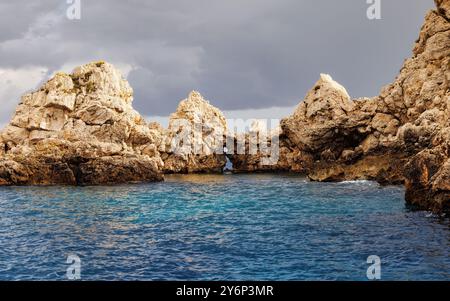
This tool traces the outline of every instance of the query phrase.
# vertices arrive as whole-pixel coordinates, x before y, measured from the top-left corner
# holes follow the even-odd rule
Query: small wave
[[[367,183],[372,184],[376,182],[369,180],[348,180],[346,181],[337,182],[340,184],[369,184]]]
[[[447,214],[443,213],[438,214],[430,211],[426,211],[425,213],[425,217],[428,218],[442,218],[446,216],[446,215]]]

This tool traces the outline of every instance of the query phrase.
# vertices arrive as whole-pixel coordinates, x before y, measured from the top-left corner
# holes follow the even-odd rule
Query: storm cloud
[[[81,0],[81,20],[69,20],[66,16],[67,2],[58,0],[34,1],[0,1],[0,39],[0,123],[6,123],[19,100],[19,95],[34,88],[57,70],[69,71],[77,65],[97,60],[106,60],[120,68],[127,77],[135,91],[134,107],[146,116],[165,116],[174,111],[178,103],[192,89],[198,90],[215,105],[224,110],[246,110],[276,107],[291,107],[299,102],[321,73],[328,73],[345,86],[353,97],[377,95],[382,86],[392,81],[406,58],[410,56],[413,43],[416,39],[426,11],[434,7],[433,0],[381,0],[381,20],[369,20],[365,14],[369,4],[364,0],[202,0],[129,1]]]

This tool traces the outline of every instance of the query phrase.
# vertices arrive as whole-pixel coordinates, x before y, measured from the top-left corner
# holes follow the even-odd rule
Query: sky
[[[8,122],[22,94],[34,90],[59,70],[70,72],[75,66],[104,59],[118,67],[134,89],[134,107],[143,115],[162,122],[192,90],[197,90],[214,105],[223,110],[228,118],[279,118],[288,115],[319,78],[320,73],[327,73],[344,86],[352,97],[375,96],[383,86],[393,81],[405,59],[409,57],[426,12],[434,7],[433,0],[381,0],[381,19],[370,20],[367,16],[368,0],[158,0],[80,0],[80,19],[69,19],[66,14],[72,0],[9,1],[0,0],[0,126]]]

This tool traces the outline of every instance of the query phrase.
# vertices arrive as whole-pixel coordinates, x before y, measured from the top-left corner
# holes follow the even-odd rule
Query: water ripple
[[[166,183],[156,183],[99,187],[0,187],[0,280],[65,279],[67,255],[76,254],[82,259],[82,279],[107,280],[218,280],[366,280],[367,256],[374,254],[382,258],[382,280],[450,280],[450,240],[449,221],[428,213],[411,211],[405,207],[402,187],[382,187],[373,182],[313,183],[300,177],[288,175],[239,175],[205,176],[168,176]]]

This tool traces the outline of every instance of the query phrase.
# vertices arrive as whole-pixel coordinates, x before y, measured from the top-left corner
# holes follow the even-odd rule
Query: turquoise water
[[[251,175],[193,176],[168,176],[165,183],[155,183],[101,187],[0,187],[0,280],[31,279],[66,280],[67,256],[73,253],[81,258],[81,279],[92,280],[146,280],[159,279],[182,280],[213,280],[218,279],[241,280],[366,280],[367,258],[370,254],[381,257],[381,279],[386,280],[450,280],[450,239],[449,220],[424,212],[413,211],[405,206],[402,187],[382,187],[372,182],[312,183],[300,177],[288,175]]]

